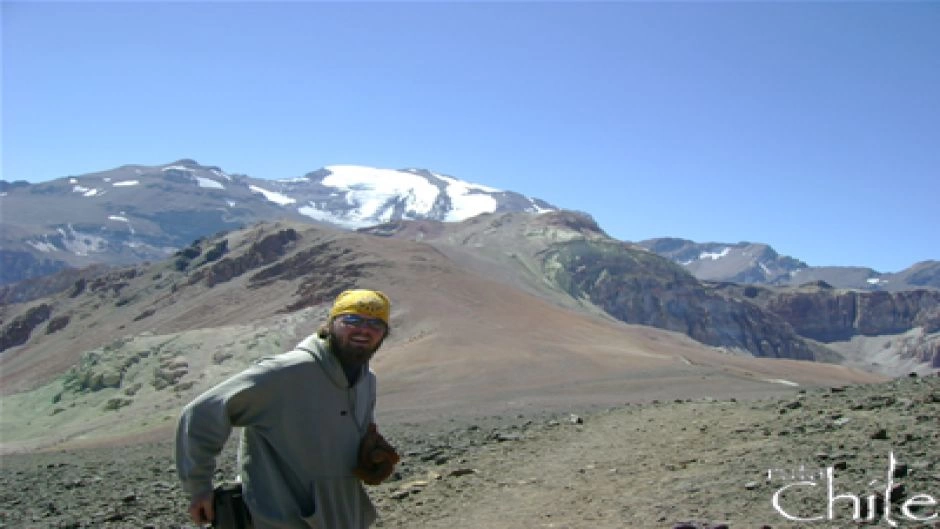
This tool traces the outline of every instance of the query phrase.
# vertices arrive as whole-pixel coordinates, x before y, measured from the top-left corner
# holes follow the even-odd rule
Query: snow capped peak
[[[421,213],[429,212],[441,191],[423,177],[408,172],[349,165],[326,166],[330,174],[321,180],[322,185],[332,187],[345,192],[347,203],[355,208],[358,214],[364,217],[374,217],[380,214],[380,210],[390,201],[400,197],[406,202],[406,210]]]
[[[433,219],[447,221],[459,221],[484,213],[493,213],[500,209],[509,194],[516,205],[513,209],[540,211],[546,208],[530,199],[494,188],[464,181],[427,170],[411,168],[400,170],[351,165],[329,165],[307,177],[305,183],[294,180],[280,182],[286,185],[300,186],[311,183],[322,187],[319,195],[312,198],[298,209],[302,215],[352,228],[358,228],[401,219]]]
[[[187,158],[156,165],[127,164],[103,171],[59,178],[49,183],[37,184],[38,192],[18,192],[35,184],[0,181],[0,196],[4,207],[16,208],[16,222],[42,224],[46,232],[9,242],[23,248],[38,259],[81,267],[97,260],[122,265],[129,259],[159,260],[200,237],[263,221],[318,221],[339,227],[356,229],[405,220],[457,222],[486,213],[538,212],[558,209],[543,201],[420,168],[387,169],[356,165],[332,165],[316,169],[298,178],[273,180],[240,173],[229,173],[214,165],[205,166]],[[30,277],[18,271],[14,278]],[[16,203],[6,196],[17,194]]]
[[[91,203],[110,191],[121,195],[119,200],[131,200],[154,191],[162,193],[181,193],[180,197],[215,211],[228,211],[237,206],[242,209],[236,214],[251,217],[250,208],[261,208],[265,219],[280,215],[312,219],[351,229],[356,229],[401,220],[427,220],[457,222],[486,213],[519,212],[539,213],[558,209],[550,204],[513,192],[471,182],[424,168],[391,169],[349,164],[328,165],[297,178],[272,180],[228,173],[215,166],[203,166],[191,159],[182,159],[170,163],[151,166],[122,166],[112,171],[68,178],[70,195],[87,197]],[[126,216],[108,209],[111,225]]]

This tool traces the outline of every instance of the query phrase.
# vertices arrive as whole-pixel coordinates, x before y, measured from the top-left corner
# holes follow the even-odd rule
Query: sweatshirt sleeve
[[[184,490],[192,496],[211,491],[213,487],[212,479],[216,466],[216,458],[222,450],[233,428],[237,426],[249,426],[260,421],[276,393],[276,373],[268,362],[262,361],[201,394],[182,409],[176,432],[175,453],[177,471]]]

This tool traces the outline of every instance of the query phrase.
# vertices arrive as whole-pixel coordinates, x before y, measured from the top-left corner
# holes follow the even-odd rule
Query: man
[[[389,332],[390,301],[384,293],[371,290],[348,290],[336,297],[326,324],[291,351],[264,359],[199,396],[184,408],[179,421],[176,440],[176,464],[184,489],[192,497],[188,512],[195,523],[204,525],[214,519],[212,478],[216,459],[234,426],[244,427],[239,448],[240,470],[244,497],[255,529],[360,529],[370,526],[377,514],[360,481],[376,485],[390,475],[399,456],[377,432],[373,421],[376,392],[375,375],[367,365]]]

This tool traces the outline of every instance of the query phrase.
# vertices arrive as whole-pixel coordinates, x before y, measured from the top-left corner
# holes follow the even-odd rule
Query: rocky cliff
[[[940,292],[924,290],[896,292],[862,292],[820,288],[813,291],[800,290],[780,293],[767,303],[767,308],[790,323],[799,334],[824,342],[846,340],[857,334],[869,336],[901,333],[916,327],[922,327],[928,332],[940,331]]]
[[[920,334],[898,340],[896,355],[906,358],[914,358],[933,367],[940,367],[940,292],[933,290],[916,290],[896,292],[870,292],[832,288],[829,284],[820,281],[795,288],[768,288],[751,285],[715,284],[716,288],[732,296],[747,299],[784,320],[801,336],[824,343],[843,342],[859,337],[898,335],[920,328]]]
[[[799,337],[783,319],[748,302],[724,295],[719,291],[707,288],[681,267],[650,252],[628,248],[624,244],[612,241],[582,239],[553,245],[544,255],[545,274],[576,298],[586,298],[612,316],[624,322],[658,327],[683,333],[704,344],[745,350],[756,356],[811,360],[831,359],[834,355],[814,348]]]

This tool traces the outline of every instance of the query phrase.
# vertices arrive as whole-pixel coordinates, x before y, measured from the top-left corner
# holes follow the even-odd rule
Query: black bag
[[[221,484],[214,489],[213,507],[215,516],[212,522],[212,527],[218,529],[253,529],[250,513],[245,503],[242,492],[242,484],[238,482],[228,482]]]

